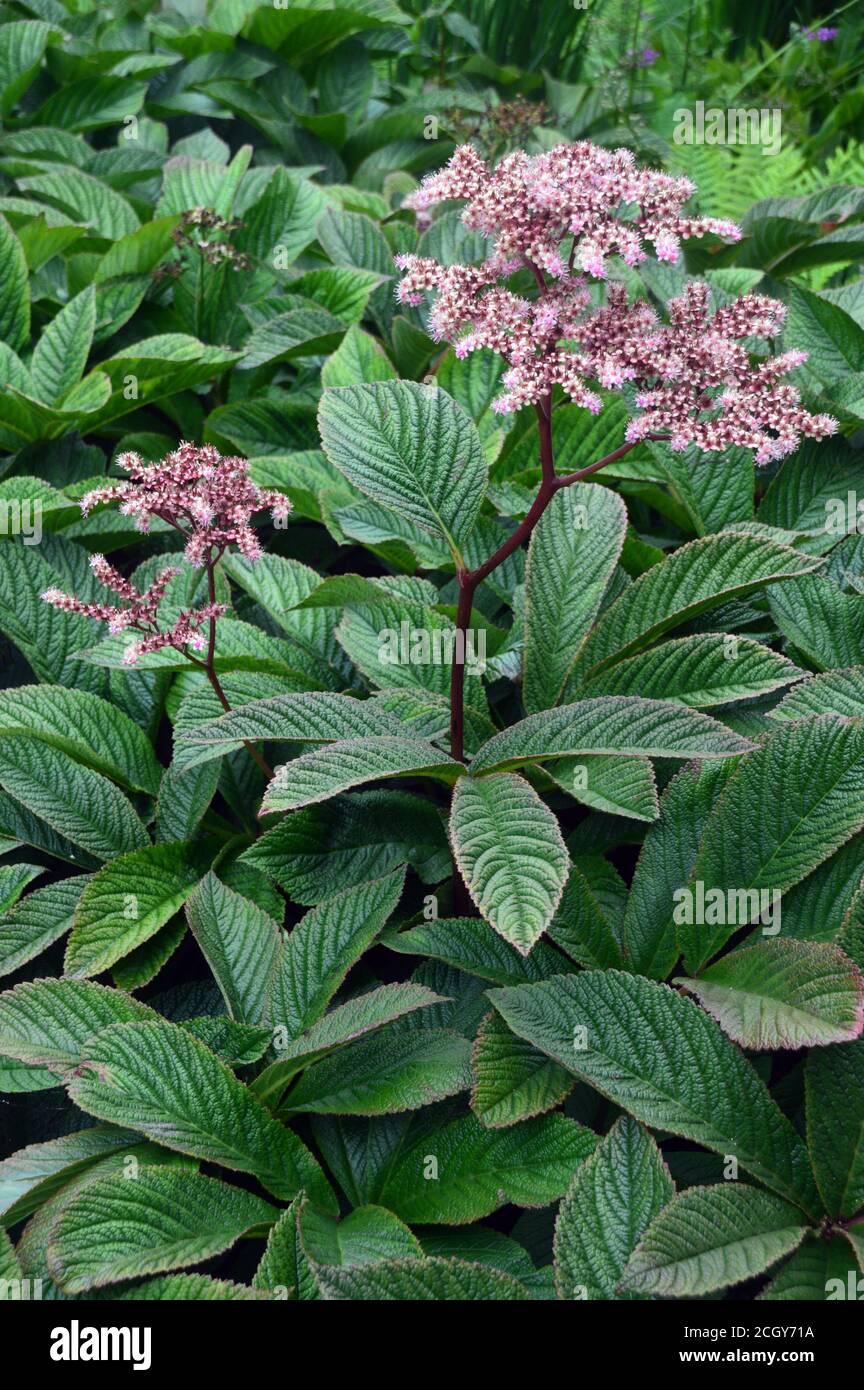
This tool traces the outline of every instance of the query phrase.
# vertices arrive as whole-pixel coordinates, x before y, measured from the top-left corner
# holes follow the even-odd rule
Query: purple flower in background
[[[817,30],[811,30],[806,32],[805,36],[808,41],[817,41],[823,43],[828,42],[836,38],[839,33],[839,28],[835,27],[822,26]]]
[[[646,67],[651,65],[661,56],[659,51],[649,46],[642,50],[638,56],[638,62],[639,66]]]

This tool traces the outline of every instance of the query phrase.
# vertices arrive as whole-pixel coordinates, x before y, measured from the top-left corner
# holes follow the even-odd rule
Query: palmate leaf
[[[554,1257],[556,1290],[561,1299],[611,1300],[635,1295],[617,1292],[628,1261],[645,1230],[673,1196],[675,1187],[660,1151],[649,1133],[627,1115],[619,1119],[592,1155],[580,1167],[559,1209],[555,1229]]]
[[[606,611],[586,641],[574,679],[595,674],[654,642],[660,635],[715,605],[785,578],[792,578],[815,568],[819,562],[792,549],[761,538],[728,533],[706,537],[684,546],[639,577]]]
[[[479,911],[500,935],[526,955],[554,917],[570,869],[569,857],[555,817],[524,778],[511,774],[483,778],[461,777],[454,790],[450,821],[450,838],[457,866]]]
[[[421,1028],[399,1032],[389,1030],[356,1042],[311,1065],[291,1089],[280,1108],[281,1116],[296,1113],[378,1115],[414,1110],[468,1089],[471,1081],[469,1041],[448,1030]]]
[[[680,976],[673,982],[694,995],[736,1042],[753,1049],[816,1047],[855,1039],[864,1027],[864,979],[855,964],[833,944],[771,939],[732,952],[705,969],[695,980]]]
[[[523,700],[529,714],[557,703],[569,672],[597,612],[621,550],[628,520],[624,503],[616,493],[597,485],[576,483],[554,496],[531,537],[526,570]]]
[[[709,716],[665,702],[622,696],[610,696],[584,700],[532,715],[491,738],[472,759],[469,769],[474,776],[553,758],[597,754],[619,753],[632,756],[686,758],[724,758],[749,751],[754,746]]]
[[[417,739],[381,736],[335,742],[280,766],[266,791],[260,814],[265,815],[298,808],[329,799],[339,793],[378,779],[403,776],[422,776],[452,784],[459,776],[463,766],[431,744]]]
[[[352,484],[433,535],[443,538],[457,556],[477,517],[486,486],[486,466],[475,425],[446,392],[404,381],[331,389],[323,395],[319,416],[322,444],[328,456]]]
[[[651,1223],[629,1261],[622,1280],[624,1290],[669,1296],[690,1297],[711,1293],[759,1274],[797,1247],[808,1232],[797,1209],[776,1196],[739,1183],[722,1183],[709,1187],[694,1187],[674,1198]]]
[[[76,908],[74,926],[67,945],[65,968],[67,975],[80,978],[99,974],[153,936],[178,912],[208,867],[208,856],[200,847],[181,843],[154,845],[115,859],[91,879]]]
[[[57,1285],[68,1293],[79,1293],[118,1281],[198,1263],[231,1247],[238,1238],[255,1228],[266,1227],[278,1218],[278,1209],[253,1194],[194,1172],[139,1165],[134,1181],[122,1173],[105,1176],[87,1186],[65,1206],[51,1233],[47,1249],[48,1268]]]
[[[105,1028],[82,1049],[82,1062],[69,1087],[70,1097],[80,1108],[102,1120],[135,1130],[165,1147],[256,1177],[273,1195],[289,1201],[302,1189],[328,1209],[333,1205],[333,1195],[319,1165],[299,1139],[275,1120],[255,1097],[209,1049],[181,1027],[162,1020],[143,1023],[123,1023]]]
[[[573,1075],[509,1029],[497,1013],[491,1012],[483,1021],[477,1033],[471,1055],[472,1083],[471,1107],[481,1123],[488,1128],[503,1128],[552,1109],[562,1102],[573,1088]]]
[[[376,1189],[376,1199],[409,1223],[463,1225],[482,1219],[509,1201],[521,1206],[543,1206],[563,1195],[576,1167],[594,1150],[598,1139],[592,1132],[560,1115],[539,1116],[502,1130],[487,1129],[471,1114],[437,1128],[433,1134],[424,1132],[403,1142]],[[436,1172],[438,1177],[426,1179],[423,1174]]]
[[[585,696],[608,695],[634,695],[682,704],[694,708],[705,708],[761,695],[801,679],[805,673],[786,658],[755,640],[721,633],[706,633],[669,641],[649,651],[622,661],[585,683]]]
[[[390,1260],[358,1266],[314,1266],[316,1278],[326,1300],[375,1301],[389,1300],[408,1301],[532,1301],[533,1296],[520,1282],[509,1275],[477,1263],[440,1257],[427,1257],[423,1259]]]
[[[850,1218],[864,1209],[864,1042],[859,1040],[837,1047],[815,1049],[809,1054],[805,1067],[807,1110],[807,1134],[817,1184],[831,1218]]]
[[[704,839],[690,875],[691,886],[701,882],[706,899],[710,889],[719,889],[727,904],[716,924],[705,910],[706,923],[680,921],[679,936],[688,969],[695,974],[741,926],[758,919],[772,904],[772,894],[785,890],[806,876],[864,824],[864,722],[825,716],[786,724],[740,765],[705,825]]]
[[[231,1017],[239,1022],[258,1024],[267,1020],[273,981],[281,959],[282,939],[279,924],[247,898],[225,886],[213,872],[208,872],[186,901],[186,918],[223,995]]]
[[[699,1007],[666,986],[611,969],[555,978],[542,983],[489,991],[489,998],[513,1031],[538,1047],[644,1123],[688,1138],[720,1153],[735,1155],[742,1167],[777,1192],[812,1213],[819,1205],[803,1144],[741,1052]]]

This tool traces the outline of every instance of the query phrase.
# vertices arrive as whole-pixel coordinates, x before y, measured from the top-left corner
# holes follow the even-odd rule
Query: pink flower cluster
[[[229,545],[235,544],[250,562],[260,558],[261,548],[250,521],[254,513],[269,507],[276,522],[286,519],[291,504],[284,495],[259,489],[248,476],[248,461],[237,457],[222,457],[212,445],[197,446],[184,442],[159,462],[148,466],[135,452],[118,456],[118,462],[130,476],[128,481],[101,486],[88,492],[80,504],[85,515],[98,503],[119,501],[122,514],[132,517],[138,530],[146,532],[155,516],[178,530],[185,538],[184,558],[194,567],[211,566]],[[166,632],[158,630],[157,611],[170,581],[180,572],[173,565],[161,570],[146,591],[140,593],[105,557],[96,553],[89,562],[96,580],[124,600],[124,606],[85,601],[53,588],[44,591],[42,599],[57,608],[106,622],[112,634],[129,629],[144,634],[125,649],[124,663],[132,665],[141,656],[169,646],[201,651],[208,645],[202,628],[227,613],[227,605],[211,601],[198,609],[184,609]]]
[[[584,141],[532,156],[516,151],[491,170],[471,146],[460,147],[446,167],[427,177],[405,203],[420,213],[442,199],[466,199],[462,222],[491,240],[490,254],[482,264],[445,266],[420,255],[397,255],[395,264],[404,274],[396,292],[400,302],[418,305],[428,291],[436,293],[429,320],[433,337],[454,342],[457,357],[485,347],[505,357],[504,392],[492,404],[502,414],[547,401],[556,384],[576,403],[596,413],[603,401],[589,383],[612,389],[632,382],[642,415],[630,424],[629,443],[662,430],[677,450],[693,443],[713,452],[737,443],[753,449],[757,462],[764,463],[795,448],[802,433],[820,437],[837,429],[832,417],[810,415],[801,405],[796,387],[778,380],[806,358],[793,352],[753,365],[740,339],[776,337],[783,325],[784,306],[762,296],[748,295],[710,316],[707,285],[692,284],[670,306],[670,324],[663,324],[645,300],[629,304],[622,284],[609,283],[605,306],[592,311],[587,276],[606,279],[608,256],[617,255],[631,267],[646,259],[649,242],[658,259],[677,260],[682,239],[711,233],[737,240],[741,231],[726,220],[685,217],[682,206],[694,190],[689,180],[637,167],[629,150],[606,150]],[[505,283],[516,271],[531,271],[538,291],[533,299],[512,291]]]
[[[154,516],[167,522],[186,536],[185,559],[196,568],[204,564],[216,550],[217,556],[234,543],[248,560],[256,561],[262,550],[250,523],[253,513],[269,507],[275,522],[283,523],[290,509],[290,501],[280,493],[262,490],[249,478],[247,460],[237,457],[222,457],[215,447],[184,442],[157,464],[147,465],[135,452],[118,455],[117,462],[130,476],[130,480],[93,489],[82,499],[81,506],[85,516],[97,503],[120,501],[120,512],[133,518],[137,529],[147,532]]]
[[[94,554],[89,561],[95,579],[126,601],[124,606],[82,600],[51,587],[40,595],[42,600],[61,610],[77,613],[108,624],[109,633],[115,634],[128,629],[144,632],[145,636],[129,644],[124,653],[124,662],[132,666],[141,655],[169,646],[181,649],[186,645],[202,651],[206,644],[202,628],[205,622],[222,616],[227,610],[227,605],[216,603],[208,604],[197,610],[184,610],[168,630],[161,632],[156,628],[158,607],[170,582],[180,572],[176,566],[164,567],[145,591],[139,592],[102,554]]]

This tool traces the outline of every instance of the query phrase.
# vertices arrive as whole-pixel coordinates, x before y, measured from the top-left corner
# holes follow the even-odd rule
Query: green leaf
[[[104,1296],[111,1300],[183,1302],[192,1301],[256,1301],[264,1297],[247,1286],[194,1273],[163,1276],[120,1288],[111,1288]]]
[[[834,1219],[853,1217],[864,1207],[864,1042],[857,1041],[837,1047],[815,1049],[809,1054],[805,1067],[808,1141],[817,1183],[829,1215]]]
[[[281,928],[273,919],[247,898],[225,886],[211,871],[206,874],[187,900],[186,915],[191,929],[225,1000],[231,1017],[240,1022],[257,1024],[267,1021],[270,995],[282,952]]]
[[[357,1208],[339,1220],[305,1202],[298,1217],[303,1248],[312,1262],[329,1266],[356,1266],[373,1264],[388,1258],[423,1259],[423,1251],[419,1242],[406,1225],[383,1207],[371,1205]]]
[[[570,1073],[531,1045],[511,1032],[498,1014],[491,1012],[483,1021],[477,1033],[471,1056],[473,1079],[471,1100],[472,1110],[486,1128],[503,1128],[552,1109],[562,1102],[573,1088],[573,1079]]]
[[[403,863],[410,863],[425,882],[437,882],[448,873],[449,852],[441,813],[426,800],[405,792],[375,791],[337,798],[293,813],[257,840],[242,856],[243,861],[262,870],[277,882],[294,902],[310,906],[337,892],[378,877]]]
[[[818,1047],[855,1039],[864,1027],[864,981],[859,970],[840,949],[832,944],[776,939],[735,950],[704,970],[696,980],[680,976],[673,982],[695,996],[733,1040],[750,1049]]]
[[[289,266],[315,238],[316,225],[325,205],[325,196],[317,185],[283,167],[277,167],[264,192],[243,214],[243,225],[232,239],[238,249],[256,260],[269,263],[270,268]]]
[[[617,1293],[627,1262],[647,1228],[674,1195],[674,1185],[659,1148],[647,1130],[626,1115],[617,1121],[598,1147],[577,1172],[559,1209],[555,1227],[554,1257],[556,1290],[560,1299],[615,1300],[629,1295]]]
[[[49,405],[60,405],[82,376],[89,355],[96,323],[95,288],[91,285],[69,300],[42,333],[34,351],[30,369],[34,388],[38,399]]]
[[[789,594],[784,592],[785,586],[775,590],[769,595],[772,616],[783,634],[819,669],[852,667],[859,663],[864,649],[864,595],[843,593],[833,581],[821,576],[809,575],[791,582]]]
[[[42,979],[23,983],[0,995],[0,1054],[33,1065],[45,1065],[61,1071],[78,1065],[85,1042],[101,1030],[113,1024],[155,1019],[152,1009],[123,993],[91,982],[56,979]]]
[[[455,785],[450,822],[451,841],[457,866],[481,915],[522,954],[527,954],[554,917],[569,871],[569,858],[555,816],[523,778],[510,774],[480,779],[464,776]]]
[[[475,523],[486,487],[486,465],[476,428],[467,413],[440,389],[399,381],[326,390],[318,417],[323,447],[331,462],[358,488],[430,534],[444,539],[456,557]]]
[[[627,524],[627,510],[618,494],[597,485],[577,483],[555,494],[532,535],[526,569],[523,701],[529,714],[558,704],[569,673],[586,638],[620,555]]]
[[[594,674],[651,644],[665,632],[685,622],[713,606],[786,578],[791,578],[813,569],[819,562],[788,547],[757,537],[729,533],[702,538],[682,547],[639,577],[603,614],[582,649],[577,674]]]
[[[735,771],[735,764],[728,761],[687,764],[669,783],[660,804],[660,819],[648,830],[632,880],[623,923],[623,947],[627,965],[637,973],[662,981],[672,971],[679,957],[677,931],[670,908],[675,892],[688,879],[715,801]]]
[[[608,696],[585,700],[532,715],[491,738],[474,757],[469,768],[475,776],[548,759],[602,753],[618,753],[632,756],[686,758],[723,758],[749,751],[754,746],[709,716],[670,703],[627,696]]]
[[[818,1204],[803,1144],[751,1066],[713,1020],[694,1004],[666,986],[611,969],[555,978],[542,983],[489,991],[489,997],[514,1032],[538,1047],[644,1123],[690,1139],[724,1155],[735,1155],[741,1166],[776,1191],[811,1211]]]
[[[835,670],[803,680],[776,706],[768,712],[769,718],[782,721],[806,718],[812,715],[831,714],[856,718],[864,717],[864,667],[858,666],[845,670]]]
[[[31,84],[37,73],[52,31],[51,24],[32,20],[13,20],[4,24],[0,30],[0,114],[4,119],[10,115],[20,98]]]
[[[26,807],[60,834],[98,858],[105,860],[142,848],[149,842],[144,826],[123,793],[102,775],[77,763],[59,749],[29,736],[5,738],[0,752],[0,784]]]
[[[812,1302],[845,1299],[857,1293],[860,1271],[851,1250],[840,1237],[827,1241],[823,1237],[809,1236],[758,1296],[760,1301],[803,1301]],[[853,1292],[850,1296],[850,1278]]]
[[[9,974],[45,950],[72,927],[74,912],[82,892],[88,881],[87,876],[81,875],[61,880],[36,890],[0,915],[0,975]]]
[[[471,1079],[469,1042],[457,1034],[444,1029],[421,1029],[391,1032],[360,1040],[311,1065],[292,1088],[280,1109],[280,1114],[298,1113],[380,1115],[416,1109],[468,1089]]]
[[[508,1202],[527,1207],[545,1206],[564,1194],[574,1170],[595,1148],[598,1138],[588,1130],[560,1115],[539,1116],[503,1130],[486,1129],[473,1115],[467,1115],[403,1143],[379,1185],[376,1199],[410,1223],[460,1225],[482,1219]]]
[[[568,794],[586,805],[603,812],[649,822],[657,819],[659,812],[655,777],[651,763],[646,759],[596,755],[581,759],[559,759],[548,764],[544,771]]]
[[[137,230],[140,223],[129,201],[106,183],[81,170],[67,167],[17,180],[19,189],[45,199],[51,205],[56,205],[77,223],[92,229],[94,234],[109,241],[114,241]]]
[[[6,219],[0,214],[0,340],[16,351],[22,349],[28,341],[30,330],[30,302],[28,270],[23,250],[19,241]],[[5,25],[0,33],[7,31]]]
[[[68,1087],[71,1100],[88,1113],[139,1132],[168,1148],[256,1177],[273,1195],[289,1201],[302,1189],[328,1209],[333,1205],[332,1193],[320,1167],[299,1139],[276,1121],[254,1096],[209,1049],[181,1027],[161,1021],[120,1024],[104,1029],[85,1046],[79,1072]]]
[[[622,958],[617,921],[606,904],[601,906],[587,879],[575,863],[571,868],[561,902],[548,932],[554,943],[577,963],[588,968],[621,967]]]
[[[584,688],[586,696],[609,695],[642,697],[679,703],[692,708],[703,708],[755,697],[772,691],[801,678],[805,673],[786,658],[755,640],[724,633],[705,634],[668,641],[652,650],[622,661],[586,683]]]
[[[105,1155],[125,1151],[138,1144],[137,1137],[129,1132],[109,1127],[93,1126],[87,1129],[46,1141],[32,1144],[12,1154],[0,1164],[0,1211],[7,1225],[12,1226],[39,1208],[74,1176],[100,1161]]]
[[[423,1259],[397,1259],[359,1266],[315,1266],[315,1274],[326,1300],[373,1301],[532,1301],[532,1296],[524,1286],[511,1276],[476,1263],[439,1257],[428,1257]]]
[[[274,980],[271,1017],[272,1022],[285,1028],[290,1039],[294,1039],[319,1020],[350,969],[378,936],[400,899],[404,883],[404,870],[397,870],[378,879],[328,898],[306,914],[287,937],[278,973]]]
[[[328,692],[285,694],[249,702],[216,719],[179,731],[180,744],[206,745],[211,757],[240,746],[241,741],[273,740],[322,744],[384,736],[397,737],[405,733],[400,721],[370,702]]]
[[[460,775],[461,765],[430,743],[405,737],[368,737],[335,742],[280,766],[266,790],[260,814],[265,815],[297,808],[326,800],[339,793],[378,779],[403,776],[425,776],[450,784]]]
[[[762,918],[773,935],[779,925],[780,893],[802,879],[845,842],[864,822],[864,723],[825,716],[784,725],[740,765],[706,823],[703,843],[691,872],[690,883],[674,910],[688,970],[696,973],[740,927]],[[697,911],[696,884],[706,903],[704,912]],[[720,902],[720,911],[708,908],[713,900]]]
[[[11,1301],[21,1301],[9,1285],[21,1278],[22,1271],[10,1238],[4,1229],[0,1234],[0,1286],[3,1290],[3,1299]]]
[[[397,373],[377,339],[353,323],[344,336],[336,351],[332,353],[322,367],[321,376],[322,385],[327,389],[339,388],[395,379]]]
[[[542,979],[565,970],[567,965],[566,959],[541,939],[526,957],[497,934],[478,930],[477,918],[432,919],[408,931],[387,935],[382,943],[392,950],[405,954],[426,956],[498,985],[518,984]]]
[[[674,1198],[651,1223],[629,1261],[621,1284],[625,1290],[666,1296],[693,1297],[717,1291],[760,1274],[799,1245],[808,1231],[797,1210],[777,1197],[740,1183],[721,1183],[710,1187],[692,1188]]]
[[[149,740],[138,725],[118,706],[84,690],[71,689],[61,685],[23,685],[0,691],[0,735],[21,731],[52,745],[76,760],[131,789],[145,791],[153,795],[158,794],[162,772]]]
[[[202,850],[187,844],[159,844],[117,858],[92,877],[76,909],[75,924],[67,945],[65,968],[67,975],[83,977],[99,974],[149,939],[179,911],[207,868],[207,860]]]
[[[63,1209],[48,1241],[47,1256],[51,1277],[67,1293],[80,1293],[125,1279],[196,1264],[226,1250],[251,1229],[274,1222],[278,1210],[259,1197],[198,1173],[161,1167],[138,1166],[134,1180],[123,1173],[104,1176],[83,1189]]]

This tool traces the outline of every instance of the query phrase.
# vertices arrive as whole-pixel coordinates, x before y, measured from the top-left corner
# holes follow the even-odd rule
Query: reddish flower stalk
[[[111,634],[127,630],[140,635],[125,648],[124,663],[134,665],[141,656],[171,647],[204,671],[224,710],[231,708],[215,669],[216,623],[229,609],[216,599],[216,565],[228,546],[234,544],[251,563],[261,557],[261,547],[250,522],[254,513],[268,507],[275,521],[283,521],[291,507],[285,495],[259,489],[249,477],[247,460],[222,456],[212,445],[197,446],[184,442],[159,462],[149,466],[134,452],[117,457],[130,479],[91,490],[80,503],[84,516],[98,503],[120,502],[120,512],[133,518],[138,531],[147,532],[155,516],[176,529],[184,537],[186,562],[206,572],[208,600],[201,608],[183,609],[167,628],[159,626],[159,606],[171,581],[181,572],[176,566],[165,567],[142,593],[99,553],[91,557],[91,570],[98,581],[124,601],[121,605],[86,601],[51,588],[40,596],[55,607],[106,622]],[[247,751],[269,779],[273,771],[252,743],[244,741]]]

